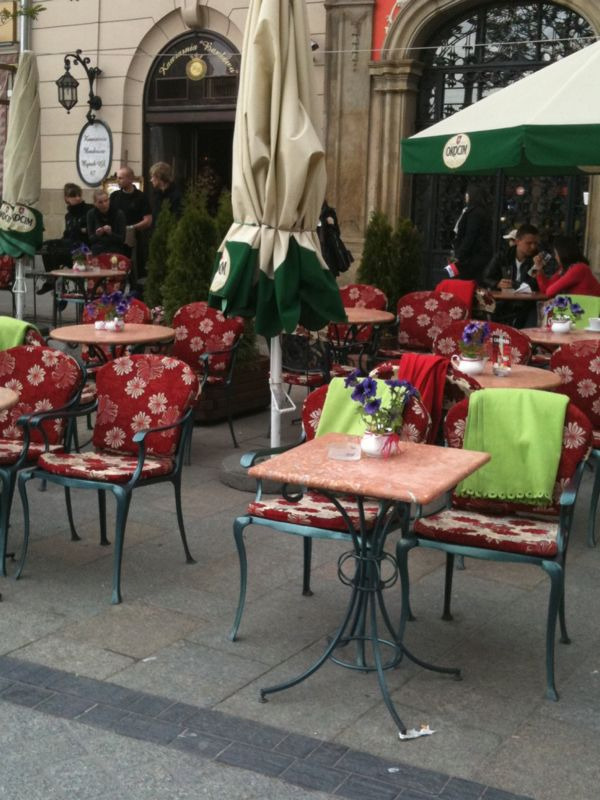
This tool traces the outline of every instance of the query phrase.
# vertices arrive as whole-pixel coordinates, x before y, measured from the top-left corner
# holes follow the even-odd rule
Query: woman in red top
[[[558,264],[558,270],[549,278],[544,275],[542,254],[538,254],[534,259],[535,276],[540,290],[548,297],[566,293],[600,297],[600,283],[593,274],[586,259],[581,252],[574,238],[563,236],[557,236],[554,240],[553,245],[555,258]]]

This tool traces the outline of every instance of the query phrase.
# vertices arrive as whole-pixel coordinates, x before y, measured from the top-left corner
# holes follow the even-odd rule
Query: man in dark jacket
[[[171,210],[177,218],[181,215],[182,198],[181,193],[176,185],[173,181],[171,168],[166,162],[158,162],[150,167],[150,180],[154,190],[152,202],[152,217],[154,227],[156,225],[163,203],[168,200],[170,204]]]
[[[124,213],[119,209],[110,207],[109,197],[106,191],[102,189],[96,189],[93,196],[94,206],[87,214],[87,230],[92,252],[96,255],[101,253],[112,252],[126,255],[127,246],[125,245],[126,221]]]
[[[453,244],[454,254],[454,264],[458,271],[458,278],[465,280],[474,280],[481,285],[483,271],[493,254],[491,216],[487,194],[482,187],[475,184],[469,184],[465,196],[465,206],[455,226],[455,235]]]
[[[117,181],[120,188],[110,194],[110,209],[120,209],[124,213],[126,220],[126,245],[129,251],[127,255],[133,256],[135,277],[139,280],[144,274],[144,267],[146,259],[147,239],[145,232],[152,227],[152,215],[150,205],[144,193],[134,185],[134,171],[128,166],[121,166],[117,172]]]
[[[67,208],[65,216],[65,227],[62,239],[48,240],[42,245],[42,257],[46,272],[63,267],[68,267],[72,266],[71,252],[80,244],[88,244],[87,229],[87,213],[93,206],[83,201],[81,187],[73,183],[66,183],[64,187],[64,197]],[[52,281],[47,280],[37,292],[38,296],[52,290],[54,285]]]

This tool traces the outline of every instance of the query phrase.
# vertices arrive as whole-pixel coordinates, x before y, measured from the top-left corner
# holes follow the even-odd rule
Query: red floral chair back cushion
[[[401,347],[431,350],[434,342],[438,335],[453,322],[466,319],[469,314],[469,309],[465,303],[448,292],[420,291],[410,293],[399,299],[397,306],[398,332],[398,343]]]
[[[506,338],[505,346],[509,349],[512,364],[528,364],[532,354],[532,344],[528,337],[519,330],[507,325],[495,322],[488,322],[491,334],[503,332]],[[454,354],[459,354],[459,344],[465,325],[469,322],[477,322],[477,320],[462,320],[450,324],[442,330],[434,342],[433,351],[438,354],[449,358]],[[487,343],[488,356],[492,355],[491,336]]]
[[[354,307],[386,310],[388,301],[384,292],[374,286],[366,284],[350,284],[340,288],[340,294],[344,307]],[[329,324],[328,329],[328,338],[332,341],[341,343],[345,341],[348,333],[348,325],[340,324]],[[353,341],[358,342],[369,342],[373,334],[373,326],[365,325],[358,330]]]
[[[133,263],[129,257],[119,253],[102,253],[95,255],[89,255],[86,259],[88,266],[98,267],[100,269],[118,269],[126,275],[130,272]],[[101,291],[108,293],[123,289],[124,281],[116,280],[106,281],[106,283]],[[88,291],[93,291],[93,281],[88,281]]]
[[[426,442],[431,426],[431,418],[428,411],[418,397],[412,397],[404,412],[403,425],[400,436],[403,441],[410,441],[419,443]],[[302,424],[308,441],[315,437],[323,406],[327,395],[328,385],[324,385],[309,393],[303,404],[302,411]]]
[[[580,408],[586,413],[591,422],[594,429],[600,430],[600,342],[589,340],[583,340],[569,345],[565,345],[557,349],[552,355],[550,361],[550,368],[561,377],[561,386],[557,391],[564,393]]]
[[[226,318],[222,313],[210,307],[203,301],[189,304],[179,309],[174,315],[172,325],[175,330],[175,339],[172,350],[174,356],[184,361],[202,376],[204,372],[204,363],[199,359],[204,353],[214,351],[225,351],[209,357],[209,382],[217,382],[225,379],[232,357],[232,349],[243,333],[244,322],[241,317]]]
[[[572,403],[568,404],[565,416],[562,450],[554,489],[553,504],[539,508],[528,504],[487,499],[470,499],[453,495],[453,505],[457,507],[507,515],[521,510],[529,514],[538,512],[558,514],[560,509],[559,502],[561,493],[574,473],[577,466],[586,456],[590,446],[592,431],[590,422],[586,415]],[[448,413],[444,425],[445,438],[449,446],[459,448],[463,446],[468,408],[468,398],[455,405]]]
[[[61,408],[70,402],[80,388],[83,378],[82,371],[74,358],[60,351],[38,345],[23,345],[0,352],[0,386],[11,389],[19,395],[19,400],[15,406],[10,409],[0,412],[0,439],[23,439],[23,429],[15,423],[21,415]],[[62,440],[64,429],[64,420],[58,419],[45,422],[44,428],[50,444],[59,444]],[[33,430],[31,434],[31,441],[44,442],[41,431]]]
[[[199,386],[198,377],[189,366],[176,358],[151,354],[122,356],[101,367],[96,374],[98,405],[92,440],[97,451],[125,454],[137,454],[139,448],[133,442],[133,436],[139,431],[177,421],[196,400]],[[147,436],[147,453],[154,455],[173,455],[181,431],[172,429]]]
[[[14,280],[15,260],[11,256],[3,255],[0,258],[0,289],[6,289],[11,288]]]

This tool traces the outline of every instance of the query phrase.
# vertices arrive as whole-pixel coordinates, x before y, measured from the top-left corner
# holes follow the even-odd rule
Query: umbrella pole
[[[269,382],[271,394],[270,447],[279,447],[281,443],[281,415],[295,410],[297,408],[284,388],[282,378],[282,355],[281,344],[279,336],[271,337],[270,348],[270,375]]]
[[[16,318],[22,320],[24,316],[25,295],[27,290],[25,278],[25,265],[29,266],[30,257],[21,257],[16,260],[15,271],[15,277],[12,290],[15,298],[15,314]]]

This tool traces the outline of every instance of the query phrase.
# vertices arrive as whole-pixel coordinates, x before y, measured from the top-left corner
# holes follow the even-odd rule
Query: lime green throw
[[[0,352],[6,349],[24,344],[26,334],[29,329],[37,330],[33,325],[27,322],[6,316],[0,316]]]
[[[584,313],[574,324],[575,329],[581,330],[586,329],[589,325],[589,317],[600,317],[600,297],[581,295],[574,295],[569,295],[573,303],[577,303],[584,309]]]
[[[345,388],[343,378],[334,378],[330,382],[317,429],[316,437],[330,432],[361,435],[366,431],[366,424],[360,412],[361,407],[359,403],[352,400],[351,396],[353,391],[352,387]],[[384,381],[377,380],[377,397],[381,398],[384,406],[390,402],[390,389]]]
[[[568,396],[544,391],[518,389],[488,389],[475,392],[470,396],[464,443],[464,449],[491,452],[492,460],[458,485],[456,494],[464,496],[505,500],[542,505],[551,503],[561,452],[564,421],[568,400]]]

